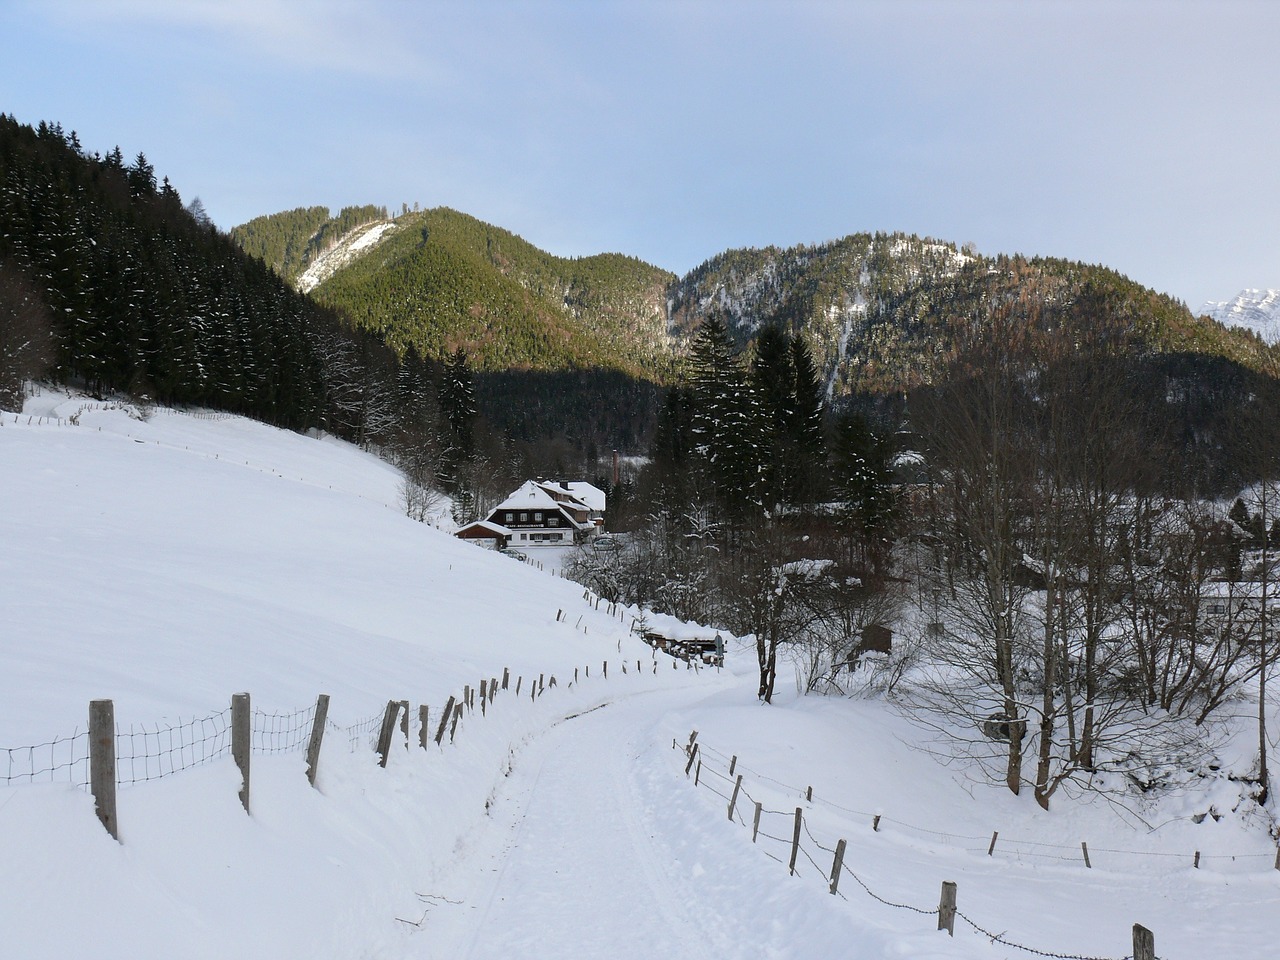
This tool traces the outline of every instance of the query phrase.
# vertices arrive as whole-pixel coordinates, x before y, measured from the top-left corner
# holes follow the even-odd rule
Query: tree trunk
[[[1054,586],[1050,581],[1046,594],[1043,652],[1043,674],[1039,753],[1034,794],[1036,801],[1044,810],[1048,811],[1051,792],[1049,786],[1056,698],[1056,654],[1054,608],[1056,602]]]

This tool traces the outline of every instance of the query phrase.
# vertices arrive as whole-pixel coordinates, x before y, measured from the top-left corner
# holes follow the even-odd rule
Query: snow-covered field
[[[918,749],[919,732],[880,701],[799,698],[788,688],[772,708],[755,702],[752,651],[732,643],[725,671],[680,669],[628,634],[628,622],[586,602],[581,586],[461,542],[402,515],[395,470],[359,450],[227,416],[156,411],[145,421],[120,408],[46,392],[0,418],[0,778],[0,957],[243,958],[569,958],[1032,957],[979,933],[962,917],[953,938],[934,930],[941,881],[956,881],[960,913],[993,935],[1050,954],[1124,958],[1135,921],[1153,929],[1161,958],[1271,958],[1280,939],[1280,872],[1264,825],[1231,812],[1239,793],[1228,783],[1146,807],[1061,797],[1050,814]],[[119,789],[120,844],[100,827],[76,766],[30,781],[12,772],[41,765],[39,745],[83,731],[90,699],[113,698],[119,725],[141,731],[220,713],[234,692],[249,691],[258,710],[287,713],[332,696],[316,788],[308,786],[301,752],[254,754],[251,817],[238,802],[239,775],[229,757]],[[366,732],[346,733],[395,698],[429,706],[433,725],[448,697],[506,669],[521,685],[461,719],[454,742],[420,749],[415,728],[379,769]],[[837,839],[848,841],[838,896],[829,895],[825,877]],[[787,869],[796,806],[805,812],[796,878]],[[686,773],[685,745],[696,728],[703,767]],[[744,776],[733,822],[725,814],[737,773]],[[538,675],[558,681],[534,701],[528,687]],[[754,802],[765,810],[752,843]]]

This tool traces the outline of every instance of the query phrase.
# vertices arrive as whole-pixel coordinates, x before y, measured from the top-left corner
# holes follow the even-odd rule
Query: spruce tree
[[[742,519],[759,509],[767,446],[768,430],[765,408],[758,389],[751,383],[737,356],[724,322],[715,314],[703,323],[691,345],[692,389],[693,404],[691,430],[694,446],[694,471],[703,489],[729,519]]]

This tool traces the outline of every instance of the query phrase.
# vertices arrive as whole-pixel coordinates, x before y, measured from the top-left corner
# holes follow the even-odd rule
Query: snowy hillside
[[[1253,331],[1268,344],[1280,343],[1280,289],[1246,289],[1229,301],[1211,301],[1204,304],[1199,311],[1226,325],[1240,327]]]
[[[774,707],[756,702],[753,649],[731,639],[725,670],[691,670],[631,637],[629,618],[552,573],[474,547],[402,515],[396,471],[360,450],[220,414],[136,410],[47,392],[0,419],[5,510],[0,515],[0,664],[0,956],[143,958],[665,958],[999,958],[1028,955],[1006,943],[1064,955],[1122,958],[1131,952],[1132,923],[1153,929],[1161,958],[1269,958],[1280,935],[1280,880],[1274,843],[1260,824],[1234,812],[1241,792],[1225,776],[1196,793],[1145,803],[1085,793],[1048,813],[921,749],[926,736],[878,698],[801,698],[783,685]],[[120,752],[119,844],[98,824],[78,753],[90,699],[114,700]],[[235,692],[250,691],[256,712],[250,816],[239,805],[240,775],[226,752],[188,762],[219,735],[204,732],[179,750],[179,720],[217,724]],[[453,735],[433,740],[446,700],[507,670],[511,685],[463,714]],[[307,784],[299,731],[319,693],[332,697],[315,788]],[[371,746],[388,699],[411,702],[408,742],[397,733],[384,770]],[[943,880],[959,884],[955,937],[937,932],[935,910]],[[837,896],[827,892],[834,849],[847,840]],[[419,746],[418,705],[429,708],[428,747]],[[794,876],[788,868],[800,809]]]
[[[399,228],[395,220],[379,220],[364,224],[346,233],[332,247],[316,256],[299,277],[295,285],[300,292],[308,293],[343,267],[374,249],[380,241]]]

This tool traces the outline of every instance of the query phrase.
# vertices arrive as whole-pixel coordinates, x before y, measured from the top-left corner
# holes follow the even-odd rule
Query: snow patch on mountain
[[[308,293],[314,289],[338,271],[375,247],[378,243],[397,229],[399,224],[394,220],[378,220],[358,226],[341,237],[336,244],[316,257],[299,277],[296,285],[299,292]]]
[[[1239,327],[1253,331],[1268,344],[1280,343],[1280,289],[1250,289],[1244,290],[1233,299],[1226,301],[1209,301],[1202,306],[1199,313],[1207,315],[1225,325]]]

